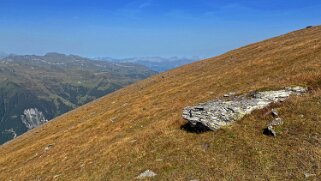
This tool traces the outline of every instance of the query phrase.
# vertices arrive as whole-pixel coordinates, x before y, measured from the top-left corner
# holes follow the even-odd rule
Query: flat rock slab
[[[194,106],[184,108],[182,117],[189,122],[191,126],[204,126],[212,130],[216,130],[223,126],[229,125],[245,116],[255,110],[264,108],[268,106],[269,104],[278,102],[283,101],[291,95],[300,95],[307,92],[307,88],[296,86],[298,87],[288,87],[280,90],[274,91],[264,91],[251,93],[246,95],[234,96],[228,97],[228,99],[224,98],[218,99],[204,103]]]

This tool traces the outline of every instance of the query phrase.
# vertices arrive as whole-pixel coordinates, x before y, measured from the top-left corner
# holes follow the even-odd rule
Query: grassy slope
[[[149,168],[157,173],[156,180],[172,179],[181,180],[198,179],[202,180],[233,179],[269,179],[273,180],[288,179],[303,179],[305,173],[321,174],[321,108],[321,26],[296,32],[244,47],[217,57],[194,63],[148,79],[111,94],[68,113],[45,125],[26,134],[11,142],[0,147],[0,180],[8,179],[19,180],[51,179],[58,174],[62,174],[55,179],[68,180],[72,179],[83,180],[131,180],[141,172]],[[308,95],[301,97],[294,97],[282,104],[272,106],[278,108],[285,123],[281,130],[282,134],[274,138],[264,136],[261,131],[271,119],[267,109],[258,111],[233,125],[218,131],[199,134],[190,133],[180,128],[186,122],[180,117],[183,107],[212,99],[231,91],[241,93],[264,88],[278,88],[291,85],[308,85],[312,90]],[[43,150],[48,144],[55,144],[48,152]]]

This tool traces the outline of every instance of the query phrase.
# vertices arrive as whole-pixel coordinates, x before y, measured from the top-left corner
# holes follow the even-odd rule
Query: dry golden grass
[[[53,121],[22,136],[0,147],[0,180],[132,180],[144,170],[150,169],[157,173],[155,180],[189,180],[193,179],[210,180],[304,180],[304,173],[317,174],[311,180],[321,178],[321,35],[321,27],[313,27],[240,48],[217,57],[191,64],[153,77],[106,96],[57,118]],[[259,110],[233,125],[214,132],[208,132],[201,134],[190,133],[180,128],[186,123],[181,117],[182,109],[186,106],[216,98],[230,91],[245,93],[252,90],[280,88],[291,85],[302,85],[311,87],[310,93],[301,97],[294,97],[283,103],[270,106],[277,108],[285,122],[280,130],[281,134],[274,138],[263,135],[262,130],[272,118],[266,113],[269,109]],[[48,152],[44,150],[48,144],[55,144]]]

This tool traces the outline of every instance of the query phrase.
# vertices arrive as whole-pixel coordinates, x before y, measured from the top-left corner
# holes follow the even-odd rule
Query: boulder
[[[267,135],[268,136],[274,136],[275,137],[276,136],[276,132],[273,127],[274,126],[268,126],[268,127],[264,129],[263,134]]]
[[[225,97],[210,101],[205,103],[201,103],[196,106],[192,106],[184,108],[182,117],[187,120],[189,124],[193,127],[200,127],[199,125],[209,128],[211,130],[215,130],[219,129],[223,126],[229,125],[238,120],[249,114],[255,110],[264,108],[268,106],[269,104],[283,101],[291,95],[300,95],[307,92],[307,88],[296,86],[298,87],[290,87],[279,90],[273,91],[258,91],[250,93],[245,95],[235,96],[227,98]],[[273,114],[278,115],[278,113],[276,112]]]

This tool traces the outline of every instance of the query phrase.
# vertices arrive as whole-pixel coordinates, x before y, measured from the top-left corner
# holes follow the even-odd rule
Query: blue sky
[[[251,43],[302,28],[308,25],[316,25],[321,24],[321,0],[315,0],[190,0],[83,0],[0,0],[0,51],[19,54],[43,54],[47,52],[58,52],[92,57],[101,56],[117,57],[152,56],[192,56],[211,57],[232,49]]]

